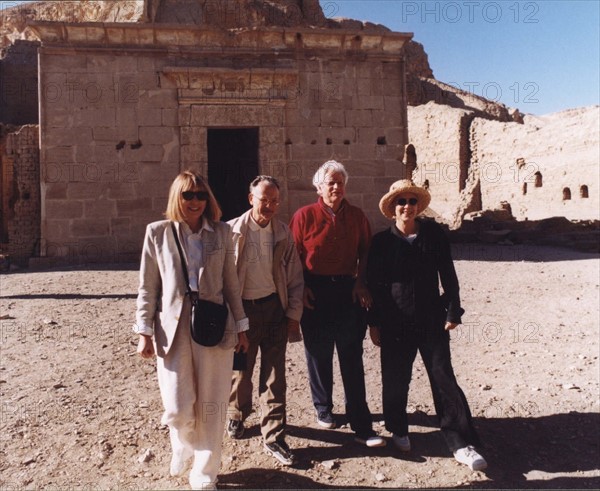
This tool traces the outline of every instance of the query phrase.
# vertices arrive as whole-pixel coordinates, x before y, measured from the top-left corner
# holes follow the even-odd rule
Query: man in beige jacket
[[[287,342],[300,339],[299,321],[303,310],[303,271],[292,236],[287,225],[275,217],[280,201],[279,183],[271,176],[257,176],[250,185],[249,202],[252,208],[239,217],[228,222],[232,227],[236,264],[242,295],[244,309],[250,321],[250,327],[247,333],[249,344],[246,369],[234,372],[229,408],[227,430],[230,437],[240,439],[244,432],[244,421],[252,411],[252,374],[259,348],[261,352],[259,391],[261,405],[261,428],[265,451],[285,465],[292,465],[296,458],[285,441],[286,403],[285,355]]]

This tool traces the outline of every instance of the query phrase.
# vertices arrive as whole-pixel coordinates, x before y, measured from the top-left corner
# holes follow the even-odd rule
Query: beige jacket
[[[273,279],[282,305],[287,317],[300,322],[303,310],[303,293],[304,285],[303,270],[289,227],[274,216],[272,223],[274,238],[273,265]],[[246,276],[247,266],[246,256],[244,247],[249,224],[251,209],[245,213],[227,223],[232,227],[236,266],[241,289],[243,291]]]
[[[164,220],[148,224],[146,231],[140,264],[140,283],[138,291],[135,332],[140,334],[153,335],[158,356],[164,357],[168,352],[174,338],[183,306],[184,299],[187,291],[180,258],[169,220]],[[227,224],[219,222],[210,222],[210,227],[202,232],[205,252],[204,265],[200,270],[198,277],[199,293],[200,298],[221,304],[225,301],[230,311],[225,335],[219,346],[225,349],[234,347],[237,342],[237,333],[248,328],[248,321],[243,309],[233,252],[231,229]],[[179,223],[175,223],[179,238],[183,244]]]

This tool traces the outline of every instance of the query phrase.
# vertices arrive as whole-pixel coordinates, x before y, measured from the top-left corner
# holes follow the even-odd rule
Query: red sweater
[[[320,196],[318,202],[299,209],[293,216],[290,223],[290,228],[302,262],[304,270],[316,275],[349,275],[353,276],[357,274],[357,266],[360,258],[366,258],[371,238],[371,230],[368,220],[362,210],[350,204],[346,199],[335,215],[330,208],[325,205]]]

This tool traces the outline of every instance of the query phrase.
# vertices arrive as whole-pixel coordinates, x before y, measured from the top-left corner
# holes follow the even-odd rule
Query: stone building
[[[109,262],[138,259],[146,223],[161,218],[166,206],[168,186],[177,173],[186,168],[197,168],[208,177],[228,219],[247,209],[247,184],[258,173],[275,175],[283,184],[282,216],[287,219],[297,208],[316,199],[311,177],[320,163],[333,158],[345,163],[350,173],[349,200],[366,210],[376,229],[385,223],[377,208],[379,198],[393,181],[404,176],[403,156],[407,135],[404,50],[412,34],[390,32],[385,28],[354,21],[334,22],[325,18],[317,1],[302,0],[274,2],[177,0],[145,0],[143,22],[30,22],[29,26],[39,40],[40,238],[37,251],[44,260]]]

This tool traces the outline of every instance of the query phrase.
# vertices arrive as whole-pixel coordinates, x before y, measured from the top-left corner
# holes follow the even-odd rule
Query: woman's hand
[[[375,346],[381,347],[381,337],[380,328],[378,327],[373,326],[369,326],[369,333],[371,340]]]
[[[235,347],[235,351],[236,353],[241,352],[247,352],[249,347],[249,341],[247,337],[245,330],[244,332],[242,332],[238,333],[238,342]]]
[[[151,336],[144,335],[140,335],[136,352],[144,359],[152,358],[155,354],[154,345],[153,345]]]

